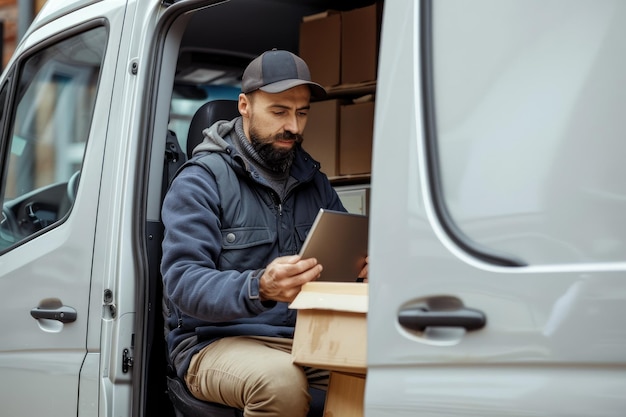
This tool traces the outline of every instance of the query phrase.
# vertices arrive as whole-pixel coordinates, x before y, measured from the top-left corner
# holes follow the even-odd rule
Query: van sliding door
[[[368,371],[366,393],[366,417],[399,416],[548,416],[621,416],[626,408],[626,255],[626,172],[623,110],[626,106],[626,25],[626,4],[620,1],[519,0],[446,0],[411,2],[385,0],[377,101],[386,105],[376,109],[370,238],[370,301],[368,315]]]

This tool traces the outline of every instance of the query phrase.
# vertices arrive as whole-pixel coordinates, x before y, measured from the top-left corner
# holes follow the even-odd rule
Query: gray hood
[[[204,138],[202,142],[193,149],[192,156],[200,152],[210,151],[213,152],[224,152],[233,145],[229,144],[224,138],[234,129],[235,124],[241,116],[229,121],[219,121],[202,131]]]

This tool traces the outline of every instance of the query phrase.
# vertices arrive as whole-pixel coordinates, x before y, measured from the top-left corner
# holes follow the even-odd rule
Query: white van
[[[375,97],[371,172],[364,175],[336,175],[331,178],[335,186],[368,196],[370,268],[365,416],[626,416],[626,8],[622,0],[436,0],[376,0],[382,20],[374,87],[370,82],[364,93]],[[158,268],[161,232],[160,205],[169,170],[185,159],[187,131],[194,112],[207,101],[237,96],[241,71],[254,55],[274,47],[298,52],[302,18],[332,9],[342,12],[373,5],[375,0],[49,0],[36,18],[0,78],[0,295],[0,405],[5,416],[192,416],[171,406],[164,353]],[[338,88],[335,96],[348,101],[364,91]],[[205,416],[234,415],[226,409]],[[182,151],[167,139],[175,135]]]

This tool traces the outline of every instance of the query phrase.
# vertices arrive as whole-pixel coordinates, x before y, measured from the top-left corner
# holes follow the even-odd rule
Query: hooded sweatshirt
[[[315,160],[298,145],[285,188],[280,194],[260,173],[238,150],[235,125],[241,130],[241,116],[231,121],[221,121],[204,130],[204,140],[194,151],[194,155],[181,169],[173,181],[163,203],[162,220],[165,227],[161,268],[164,286],[166,333],[170,362],[179,377],[183,378],[192,356],[208,344],[223,337],[242,335],[293,337],[296,311],[288,309],[287,303],[259,300],[259,280],[267,264],[277,257],[297,254],[320,208],[345,211],[335,191]]]

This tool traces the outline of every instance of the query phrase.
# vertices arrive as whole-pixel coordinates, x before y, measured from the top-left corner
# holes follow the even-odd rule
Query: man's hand
[[[365,264],[358,276],[359,279],[363,281],[361,282],[368,282],[368,269],[369,257],[366,257],[365,260],[366,263]]]
[[[302,259],[297,255],[275,258],[266,268],[259,281],[260,298],[264,301],[269,300],[291,302],[301,290],[302,285],[308,282],[316,280],[320,275],[323,267],[314,258]]]

